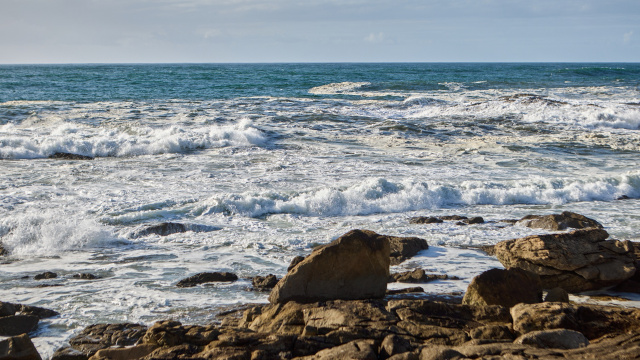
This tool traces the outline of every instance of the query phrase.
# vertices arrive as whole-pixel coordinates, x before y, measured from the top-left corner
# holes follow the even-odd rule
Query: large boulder
[[[566,211],[560,214],[542,215],[529,215],[524,217],[515,224],[532,228],[538,228],[555,231],[560,230],[565,230],[569,228],[577,229],[594,228],[604,228],[601,224],[595,220],[573,212]]]
[[[538,303],[542,301],[542,288],[539,276],[528,271],[516,268],[506,270],[502,269],[491,269],[473,278],[467,290],[463,299],[463,304],[480,306],[495,305],[501,305],[509,308],[519,303]]]
[[[632,253],[633,249],[628,243],[615,240],[606,240],[609,234],[602,229],[592,228],[563,233],[531,236],[523,238],[500,242],[495,247],[495,255],[506,268],[520,268],[538,274],[541,279],[543,288],[551,289],[556,287],[560,287],[570,292],[578,292],[592,290],[617,284],[633,276],[636,270]]]
[[[409,258],[414,256],[420,251],[428,249],[428,244],[425,239],[414,237],[405,237],[383,236],[389,241],[390,247],[390,265],[397,265]]]
[[[10,316],[0,317],[0,336],[15,336],[30,332],[36,329],[39,321],[39,319],[37,316],[27,315],[12,315]]]
[[[306,258],[289,271],[287,275],[279,281],[271,293],[269,299],[270,303],[283,303],[293,300],[301,302],[308,302],[337,299],[358,299],[381,298],[385,295],[387,282],[389,276],[390,252],[388,237],[379,235],[374,232],[365,230],[353,230],[327,245],[317,248]]]
[[[0,359],[5,360],[41,360],[41,358],[30,338],[25,334],[0,340]]]

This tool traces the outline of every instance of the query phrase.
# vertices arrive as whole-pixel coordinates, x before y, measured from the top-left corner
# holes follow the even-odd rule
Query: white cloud
[[[627,44],[631,42],[632,34],[633,36],[633,31],[629,31],[623,35],[623,41],[626,45]]]
[[[367,42],[372,43],[381,43],[385,41],[386,40],[385,36],[383,32],[378,32],[380,33],[371,33],[366,37],[363,39]]]

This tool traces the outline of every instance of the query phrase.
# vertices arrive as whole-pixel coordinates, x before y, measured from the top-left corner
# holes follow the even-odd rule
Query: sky
[[[47,63],[204,63],[267,62],[640,62],[640,0],[304,0],[0,0],[0,64]]]

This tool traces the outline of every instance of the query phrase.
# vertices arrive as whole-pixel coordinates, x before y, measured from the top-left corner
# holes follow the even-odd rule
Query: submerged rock
[[[275,275],[271,274],[265,276],[257,276],[252,278],[252,285],[255,290],[262,291],[268,291],[275,287],[279,280]]]
[[[11,337],[6,339],[0,340],[0,359],[5,360],[41,360],[41,357],[31,340],[27,334],[20,334],[22,335]]]
[[[436,217],[413,217],[409,219],[409,223],[414,224],[426,224],[443,223],[444,221]]]
[[[445,274],[428,274],[422,269],[416,269],[416,270],[400,273],[390,274],[389,282],[421,283],[426,283],[437,280],[458,280],[460,279],[452,275],[451,277]]]
[[[519,220],[519,221],[515,224],[532,228],[538,228],[555,231],[560,230],[564,230],[570,228],[578,229],[595,228],[602,229],[603,227],[600,223],[595,220],[573,212],[566,211],[560,214],[544,215],[529,215]]]
[[[207,232],[220,230],[219,227],[203,225],[193,224],[186,224],[170,222],[165,222],[148,226],[147,226],[137,231],[132,236],[136,238],[138,237],[147,236],[153,234],[161,236],[167,236],[172,234],[188,232],[188,231],[197,232]]]
[[[71,277],[75,278],[73,279],[89,280],[99,279],[100,277],[97,276],[89,273],[78,273],[80,274],[75,274]]]
[[[495,247],[497,257],[506,268],[520,268],[538,274],[541,279],[543,287],[549,289],[560,287],[570,292],[579,292],[597,289],[618,284],[634,275],[636,270],[632,253],[633,249],[629,243],[615,240],[606,240],[609,234],[602,229],[592,228],[564,233],[532,236],[500,242]]]
[[[38,274],[34,276],[34,279],[37,280],[50,279],[57,278],[58,276],[56,273],[52,272],[43,272],[45,273]]]
[[[49,159],[54,159],[73,160],[94,160],[94,158],[90,156],[83,155],[64,152],[56,152],[48,156]]]
[[[473,278],[467,290],[463,299],[463,304],[479,306],[496,305],[500,305],[509,308],[519,303],[538,303],[542,301],[542,287],[539,275],[517,268],[513,268],[508,270],[498,269],[491,269]]]
[[[357,299],[380,298],[385,295],[387,281],[389,274],[390,254],[388,237],[365,230],[353,230],[330,243],[316,249],[306,258],[292,269],[275,287],[269,297],[270,303],[283,303],[293,300],[303,302],[309,302],[336,299]]]
[[[178,287],[193,287],[200,284],[211,282],[232,282],[238,280],[237,275],[229,272],[203,272],[181,280],[175,285]]]

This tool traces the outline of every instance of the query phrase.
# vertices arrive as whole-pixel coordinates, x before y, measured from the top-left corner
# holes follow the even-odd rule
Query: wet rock
[[[232,282],[238,280],[237,275],[229,272],[203,272],[181,280],[175,285],[178,287],[193,287],[200,284],[211,282]]]
[[[0,340],[0,359],[5,360],[41,360],[41,358],[30,338],[25,334],[21,334],[23,335],[11,337],[7,339]]]
[[[389,241],[390,247],[390,265],[397,265],[414,256],[420,251],[428,249],[428,244],[426,240],[415,237],[402,237],[384,236]]]
[[[0,300],[0,317],[10,316],[15,315],[18,310],[16,306],[14,304],[6,302],[1,302]]]
[[[136,238],[151,235],[153,234],[161,236],[167,236],[172,234],[188,232],[188,231],[195,232],[207,232],[220,230],[219,227],[210,226],[193,224],[187,224],[168,222],[165,222],[148,226],[147,226],[135,232],[132,236]]]
[[[409,223],[412,224],[428,224],[441,223],[445,222],[443,220],[436,217],[413,217],[409,219]]]
[[[80,333],[69,340],[71,348],[82,353],[88,357],[92,356],[99,350],[109,348],[113,346],[130,346],[136,344],[145,334],[147,330],[146,326],[138,324],[125,323],[119,324],[100,324],[92,325],[84,329]],[[60,356],[70,353],[76,353],[69,350],[61,350]]]
[[[511,308],[511,315],[513,319],[513,329],[522,334],[540,330],[567,329],[581,332],[590,340],[599,338],[606,335],[616,335],[640,331],[640,309],[615,307],[611,306],[570,304],[554,302],[535,304],[519,304]]]
[[[142,340],[143,344],[153,345],[163,347],[170,347],[187,344],[197,346],[204,346],[217,339],[221,332],[215,326],[200,326],[196,325],[184,326],[179,322],[175,321],[161,321],[156,323],[150,328],[145,333]]]
[[[301,256],[295,256],[291,261],[289,266],[288,267],[287,272],[288,272],[305,259],[305,257]]]
[[[482,224],[485,222],[483,218],[481,217],[473,217],[466,220],[463,220],[464,223],[469,224]]]
[[[634,265],[633,250],[629,243],[615,240],[606,240],[609,234],[603,229],[592,229],[576,230],[566,233],[528,236],[524,238],[500,242],[495,247],[497,257],[506,268],[520,268],[538,274],[541,279],[543,287],[549,289],[560,287],[570,292],[579,292],[597,289],[618,284],[634,275],[636,269]]]
[[[389,282],[419,283],[426,283],[437,280],[458,280],[460,279],[452,275],[451,277],[445,274],[428,274],[422,269],[416,269],[416,270],[399,273],[395,273],[390,275]]]
[[[569,303],[569,295],[567,291],[561,288],[557,287],[552,289],[548,290],[544,297],[543,301],[546,302],[558,302]]]
[[[99,279],[101,277],[88,273],[82,273],[78,274],[74,274],[73,277],[74,279],[89,280]]]
[[[39,321],[38,317],[30,315],[11,315],[9,316],[0,317],[0,336],[15,336],[30,332],[36,329]]]
[[[264,277],[262,276],[257,276],[252,278],[252,285],[255,290],[260,291],[269,291],[275,287],[279,280],[274,274],[270,274]]]
[[[389,274],[389,237],[383,236],[367,230],[353,230],[327,245],[318,248],[310,255],[292,269],[275,287],[268,298],[271,303],[283,303],[293,300],[303,302],[337,299],[357,299],[380,298],[385,295],[387,281]]]
[[[48,156],[49,159],[53,159],[72,160],[94,160],[94,158],[90,156],[83,155],[64,152],[56,152]]]
[[[544,215],[528,215],[519,220],[516,224],[532,228],[538,228],[555,231],[560,230],[564,230],[570,228],[578,229],[595,228],[602,229],[603,227],[600,223],[595,220],[572,212],[566,211],[560,214]]]
[[[577,331],[564,329],[555,329],[553,330],[546,330],[530,332],[519,337],[513,342],[516,344],[530,345],[541,348],[566,349],[575,349],[588,346],[590,341],[581,333]]]
[[[386,292],[386,295],[398,295],[403,294],[420,293],[424,293],[424,289],[421,287],[409,287],[411,288],[406,288],[394,290],[389,290],[389,288]]]
[[[37,280],[50,279],[57,278],[58,275],[56,273],[52,272],[43,272],[45,273],[38,274],[34,276],[34,279]]]
[[[615,200],[628,200],[632,199],[630,197],[626,195],[623,195],[619,197]]]
[[[440,216],[439,219],[449,221],[459,221],[466,220],[469,218],[465,216],[455,215],[450,215],[448,216]]]
[[[5,249],[2,243],[0,243],[0,256],[4,256],[9,255],[9,254],[8,250]]]

